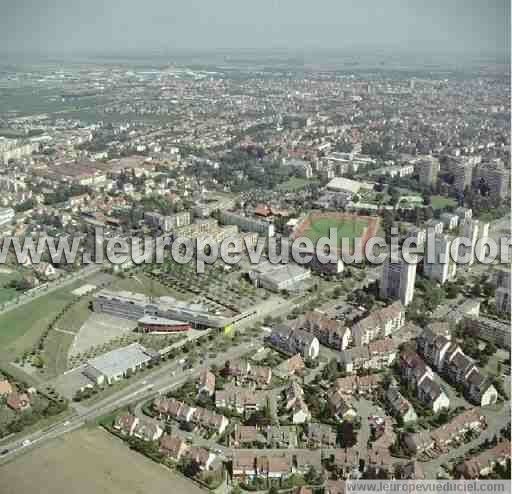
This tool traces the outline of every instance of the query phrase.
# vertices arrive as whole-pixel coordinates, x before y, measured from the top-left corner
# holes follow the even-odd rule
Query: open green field
[[[278,186],[278,190],[285,192],[292,192],[304,189],[307,185],[312,184],[318,184],[320,180],[316,179],[309,179],[297,177],[291,177],[290,179],[282,183]]]
[[[54,440],[0,467],[1,489],[2,494],[36,493],[41,494],[67,494],[71,491],[75,494],[94,494],[98,493],[119,494],[162,493],[199,494],[205,493],[192,482],[152,461],[131,449],[121,441],[98,428],[93,429],[82,429]]]
[[[0,316],[0,350],[0,360],[5,358],[6,356],[12,361],[14,357],[21,354],[27,349],[31,349],[47,326],[61,309],[75,298],[70,292],[84,282],[77,282],[76,286],[62,288],[40,297],[31,302],[14,309]]]
[[[8,272],[9,270],[4,271],[0,272],[0,305],[19,296],[20,293],[15,290],[17,289],[6,287],[12,281],[21,279],[21,272],[14,270]]]
[[[431,201],[432,207],[434,210],[438,209],[442,209],[446,207],[455,207],[457,206],[457,202],[452,198],[443,196],[432,196],[432,200]]]
[[[353,239],[361,236],[368,225],[367,221],[363,219],[356,219],[336,218],[332,218],[325,218],[313,219],[311,224],[304,233],[304,236],[311,239],[314,244],[322,237],[329,237],[329,228],[337,228],[337,242],[340,247],[342,238],[349,238],[352,245]]]

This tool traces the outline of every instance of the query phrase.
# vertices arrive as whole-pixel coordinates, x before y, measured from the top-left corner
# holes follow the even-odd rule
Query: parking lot
[[[121,336],[134,330],[136,326],[136,321],[131,321],[106,314],[96,313],[92,313],[85,323],[81,327],[71,347],[69,355],[72,356],[84,353],[93,347],[102,345],[117,337]]]

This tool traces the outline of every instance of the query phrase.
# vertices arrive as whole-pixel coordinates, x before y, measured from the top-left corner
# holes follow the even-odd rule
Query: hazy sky
[[[0,0],[0,51],[54,54],[78,52],[85,53],[103,53],[160,50],[171,51],[214,49],[284,49],[297,50],[323,48],[346,50],[382,48],[388,50],[440,53],[507,54],[510,50],[510,0],[180,0],[23,0]]]

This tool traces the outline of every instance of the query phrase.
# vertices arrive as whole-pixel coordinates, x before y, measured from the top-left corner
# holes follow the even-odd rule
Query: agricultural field
[[[0,467],[3,494],[16,494],[34,492],[41,494],[69,494],[71,487],[75,494],[105,493],[114,494],[128,494],[176,492],[187,494],[200,494],[204,492],[193,483],[153,462],[142,455],[129,449],[124,443],[98,428],[79,430],[52,441],[39,448]]]

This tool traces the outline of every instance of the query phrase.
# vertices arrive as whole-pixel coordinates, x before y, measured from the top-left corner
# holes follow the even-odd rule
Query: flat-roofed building
[[[85,376],[92,380],[96,385],[111,384],[122,379],[127,376],[129,372],[135,372],[143,368],[154,359],[154,354],[138,343],[134,343],[126,347],[114,350],[98,357],[89,360],[83,372]]]
[[[220,222],[225,225],[233,225],[237,226],[244,231],[254,232],[271,237],[275,235],[273,223],[235,212],[227,211],[223,211],[220,215]]]
[[[273,291],[289,290],[294,291],[299,290],[303,288],[303,282],[311,277],[311,272],[307,269],[305,269],[297,264],[292,263],[282,264],[273,264],[268,261],[264,261],[249,272],[249,276],[256,287],[261,287]]]
[[[188,323],[197,328],[214,327],[224,327],[230,323],[231,319],[209,313],[208,307],[202,304],[183,302],[167,296],[157,298],[153,300],[143,294],[124,291],[116,292],[108,290],[102,290],[95,297],[93,301],[93,311],[107,313],[114,316],[137,321],[143,320],[148,323],[147,316],[181,322]]]

